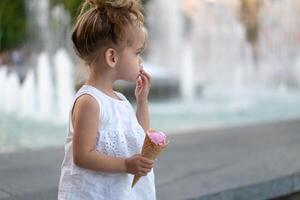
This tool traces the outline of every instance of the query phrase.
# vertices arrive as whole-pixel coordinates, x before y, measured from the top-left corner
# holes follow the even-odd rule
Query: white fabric
[[[134,188],[130,188],[133,179],[133,175],[126,173],[110,173],[94,171],[81,168],[75,165],[73,161],[72,150],[72,143],[73,129],[70,110],[70,117],[69,130],[65,145],[65,156],[62,165],[58,194],[58,199],[61,200],[145,200],[156,200],[154,174],[153,170],[141,178]],[[84,85],[76,94],[73,100],[71,111],[78,97],[84,94],[90,95],[96,99],[100,107],[99,121],[100,125],[98,132],[96,147],[97,151],[111,156],[118,157],[127,158],[133,155],[141,152],[145,134],[142,128],[137,121],[133,108],[124,95],[115,91],[115,93],[121,100],[110,97],[92,86]]]

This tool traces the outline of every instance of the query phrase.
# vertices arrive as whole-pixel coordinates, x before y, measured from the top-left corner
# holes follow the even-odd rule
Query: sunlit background
[[[257,123],[261,123],[300,118],[300,0],[144,0],[146,24],[149,32],[149,40],[144,55],[144,68],[154,77],[150,97],[151,127],[172,134],[184,133],[188,130],[201,129],[211,129]],[[72,24],[75,20],[81,0],[0,0],[0,152],[16,151],[54,146],[62,146],[67,132],[69,110],[73,95],[84,82],[87,74],[87,67],[74,54],[70,39]],[[124,93],[134,106],[134,84],[120,81],[115,84],[115,89]]]

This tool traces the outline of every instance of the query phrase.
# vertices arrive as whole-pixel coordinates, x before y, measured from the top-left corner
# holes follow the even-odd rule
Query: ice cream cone
[[[143,146],[142,151],[142,156],[152,160],[155,160],[164,149],[167,145],[167,144],[162,146],[158,145],[157,145],[151,141],[147,133],[146,135]],[[132,184],[132,189],[134,186],[138,181],[141,177],[142,176],[136,175],[135,174]]]

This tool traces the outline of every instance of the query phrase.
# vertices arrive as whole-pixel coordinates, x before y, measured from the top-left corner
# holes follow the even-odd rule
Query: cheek
[[[125,65],[120,66],[119,74],[122,79],[129,81],[135,81],[137,77],[139,74],[139,67],[135,64],[128,62],[126,63],[123,64]]]
[[[119,63],[120,68],[119,72],[120,76],[126,80],[131,81],[135,81],[138,75],[139,75],[140,65],[140,57],[134,53],[131,53],[131,52],[123,56]]]
[[[139,67],[136,63],[135,66],[132,66],[131,71],[130,75],[131,73],[131,78],[132,80],[136,80],[136,79],[138,76],[140,72],[139,73],[140,69]]]
[[[132,79],[136,79],[136,78],[139,74],[139,66],[138,68],[136,64],[132,69],[131,67],[131,73],[130,74],[132,75]]]
[[[130,62],[129,62],[127,67],[130,71],[131,70],[132,73],[139,73],[140,65],[139,56],[134,55],[130,58]]]

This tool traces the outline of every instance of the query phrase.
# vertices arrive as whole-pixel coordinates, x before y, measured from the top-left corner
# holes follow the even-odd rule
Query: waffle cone
[[[146,135],[143,146],[141,155],[144,157],[149,158],[147,159],[155,160],[163,150],[165,147],[166,146],[161,146],[157,145],[151,141],[147,133]],[[134,186],[138,181],[141,177],[142,176],[136,175],[135,174],[132,184],[132,189]]]

